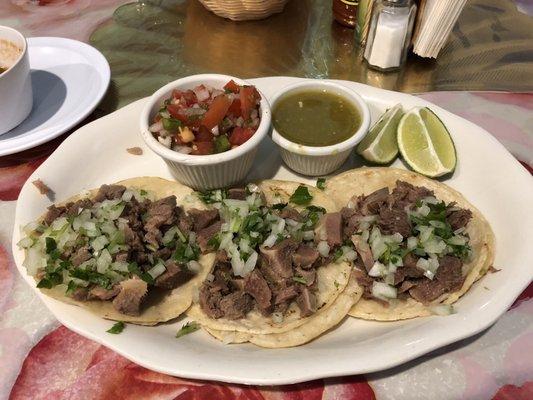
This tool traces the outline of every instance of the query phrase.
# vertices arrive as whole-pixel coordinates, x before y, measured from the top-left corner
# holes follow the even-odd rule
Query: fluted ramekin
[[[163,101],[170,98],[174,89],[183,90],[192,89],[201,84],[207,85],[220,89],[232,78],[238,85],[251,85],[245,81],[235,77],[217,74],[200,74],[179,79],[164,86],[153,94],[143,109],[140,119],[140,129],[141,135],[147,146],[166,162],[175,178],[180,182],[197,190],[205,190],[228,187],[237,184],[243,180],[252,166],[258,146],[267,134],[270,128],[271,120],[271,114],[270,107],[264,95],[260,93],[261,97],[259,113],[260,113],[260,123],[254,135],[243,144],[226,152],[208,155],[195,155],[179,153],[168,148],[157,141],[149,130],[150,124],[160,108]]]
[[[336,83],[319,80],[308,80],[287,86],[278,92],[271,100],[271,106],[274,111],[277,104],[284,97],[293,93],[308,90],[322,90],[339,95],[354,105],[360,114],[361,118],[361,125],[347,140],[330,146],[306,146],[291,141],[282,136],[273,125],[272,134],[272,139],[279,146],[282,158],[286,165],[293,170],[301,174],[311,176],[319,176],[326,175],[336,170],[343,164],[357,144],[363,139],[369,128],[371,116],[368,106],[361,96],[352,90]]]

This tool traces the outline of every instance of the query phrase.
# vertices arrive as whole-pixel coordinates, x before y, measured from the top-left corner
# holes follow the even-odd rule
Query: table
[[[533,61],[531,54],[533,6],[526,1],[470,0],[438,61],[429,61],[410,56],[406,68],[395,74],[381,74],[367,69],[360,61],[360,50],[353,46],[352,31],[331,22],[329,2],[318,0],[291,0],[283,13],[261,22],[232,23],[215,17],[195,1],[166,0],[131,2],[115,0],[4,0],[0,4],[0,23],[15,27],[29,36],[63,36],[90,42],[107,56],[112,68],[112,85],[105,99],[89,120],[110,112],[136,99],[147,95],[163,84],[180,76],[201,72],[221,72],[246,77],[285,75],[356,80],[380,87],[410,92],[430,92],[419,95],[480,125],[496,137],[533,173],[533,131],[531,123],[533,93],[471,92],[476,90],[533,92]],[[10,253],[14,214],[18,193],[25,180],[64,139],[65,135],[49,143],[19,154],[0,158],[0,398],[24,399],[59,398],[90,399],[124,398],[205,399],[397,399],[533,399],[533,284],[524,292],[509,311],[491,328],[471,338],[446,347],[397,368],[364,376],[322,380],[290,386],[262,388],[183,380],[151,372],[132,363],[115,353],[60,326],[18,275]]]

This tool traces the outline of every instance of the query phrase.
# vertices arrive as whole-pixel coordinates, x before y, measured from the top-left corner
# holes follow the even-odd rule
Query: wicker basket
[[[266,18],[273,14],[281,12],[288,0],[198,0],[209,10],[221,17],[230,19],[234,21],[256,20]]]

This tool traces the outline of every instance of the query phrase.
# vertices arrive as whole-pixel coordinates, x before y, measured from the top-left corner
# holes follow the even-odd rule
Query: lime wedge
[[[415,171],[429,177],[436,177],[444,175],[453,171],[456,165],[456,154],[454,144],[445,126],[439,118],[427,107],[418,107],[411,110],[402,117],[398,126],[397,138],[399,150],[406,163]]]
[[[356,152],[368,161],[380,164],[385,164],[390,162],[398,155],[397,137],[396,139],[397,127],[402,116],[403,112],[401,104],[397,104],[392,108],[386,111],[372,127],[356,148]]]

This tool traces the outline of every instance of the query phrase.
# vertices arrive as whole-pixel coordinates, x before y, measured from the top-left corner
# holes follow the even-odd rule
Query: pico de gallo
[[[174,90],[171,97],[164,101],[160,109],[154,118],[149,130],[158,141],[168,148],[184,154],[205,155],[225,152],[241,145],[252,137],[260,124],[260,115],[259,110],[261,97],[255,86],[239,85],[231,79],[221,90],[202,84],[191,90]]]

